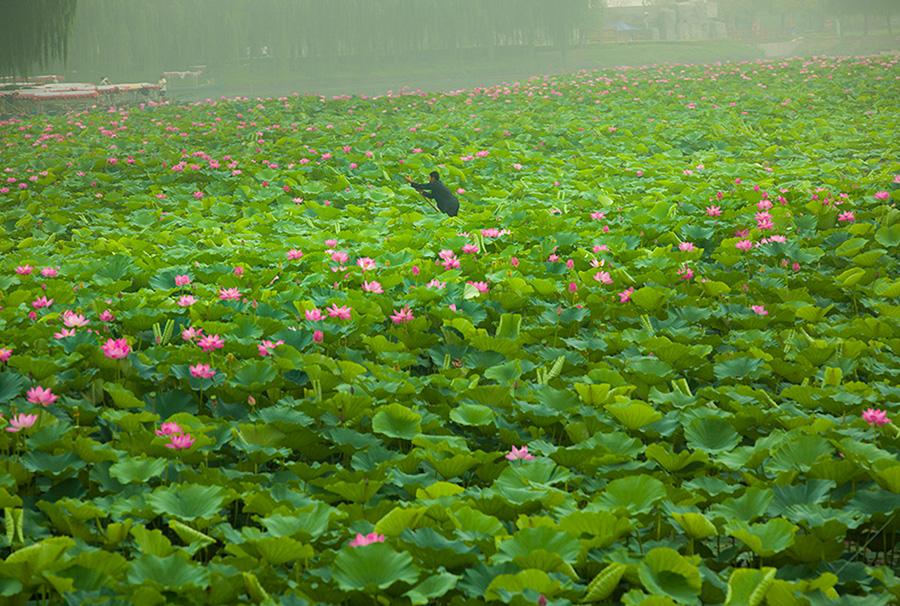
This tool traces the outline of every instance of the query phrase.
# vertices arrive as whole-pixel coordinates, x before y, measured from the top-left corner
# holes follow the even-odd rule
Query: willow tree
[[[18,75],[28,75],[32,69],[45,67],[52,61],[65,61],[70,27],[75,14],[77,0],[0,0],[0,17],[4,23],[0,37],[0,75],[10,73]]]

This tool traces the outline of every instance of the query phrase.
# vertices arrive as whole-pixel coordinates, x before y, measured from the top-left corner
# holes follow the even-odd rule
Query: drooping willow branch
[[[0,16],[3,24],[0,28],[0,74],[9,74],[26,75],[36,67],[44,67],[52,61],[64,61],[66,57],[69,31],[76,11],[77,0],[0,0]]]

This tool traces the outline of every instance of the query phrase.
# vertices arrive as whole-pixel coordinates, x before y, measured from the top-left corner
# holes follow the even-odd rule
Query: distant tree
[[[43,67],[52,61],[64,61],[66,57],[69,32],[75,13],[77,0],[0,0],[0,18],[3,24],[0,28],[0,74],[9,73],[17,75],[26,75],[36,67]]]

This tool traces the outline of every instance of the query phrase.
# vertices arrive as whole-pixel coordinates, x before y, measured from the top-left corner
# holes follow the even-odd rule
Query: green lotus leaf
[[[430,575],[423,581],[408,591],[404,594],[414,606],[421,606],[432,603],[435,599],[443,596],[453,589],[457,584],[459,577],[447,572],[438,572],[440,573]]]
[[[762,487],[749,487],[740,497],[727,499],[720,504],[715,505],[710,509],[720,517],[726,520],[736,519],[748,522],[765,515],[768,510],[770,504],[774,498],[773,490]]]
[[[450,415],[451,420],[462,425],[475,426],[483,426],[493,424],[494,417],[493,412],[489,407],[476,404],[462,404],[451,410]]]
[[[636,401],[607,404],[605,407],[608,412],[628,429],[637,429],[653,423],[662,418],[662,414],[647,403]]]
[[[278,375],[277,371],[268,363],[261,361],[254,361],[243,365],[239,370],[235,372],[232,378],[232,382],[236,385],[248,391],[255,392],[261,391],[274,382]]]
[[[794,536],[798,529],[795,525],[781,518],[773,518],[764,523],[754,524],[748,524],[740,520],[733,520],[726,525],[726,532],[739,540],[749,547],[756,554],[763,557],[768,557],[785,550],[793,544]]]
[[[611,481],[605,488],[599,500],[600,504],[609,509],[625,508],[631,515],[649,512],[657,502],[666,496],[666,492],[664,484],[658,480],[648,475],[636,475]]]
[[[410,440],[417,436],[421,431],[421,415],[407,408],[400,404],[394,403],[380,409],[372,419],[372,430],[388,437]]]
[[[20,394],[28,384],[27,379],[17,373],[10,371],[0,371],[0,403],[4,403],[8,402]]]
[[[624,564],[618,563],[610,563],[604,570],[597,574],[589,584],[582,600],[588,603],[602,601],[608,598],[615,590],[619,583],[627,568]]]
[[[510,538],[499,543],[498,552],[493,559],[499,563],[510,562],[521,556],[526,556],[538,551],[544,551],[559,556],[564,562],[573,563],[580,554],[580,545],[579,540],[566,532],[547,527],[538,527],[536,528],[526,528],[519,531]]]
[[[687,512],[685,513],[673,513],[672,516],[679,525],[690,538],[697,540],[702,540],[719,534],[716,528],[707,517],[699,513]]]
[[[392,547],[384,543],[375,543],[361,547],[342,549],[335,558],[333,576],[339,587],[345,591],[371,591],[388,588],[395,583],[414,584],[420,576],[420,571],[413,563],[413,559],[408,553],[395,551]]]
[[[690,447],[699,451],[713,454],[731,450],[740,443],[740,436],[733,428],[727,419],[714,417],[698,417],[690,421],[684,428],[685,437]]]
[[[288,537],[283,536],[281,537],[265,537],[255,542],[255,546],[265,561],[276,566],[299,560],[308,560],[312,558],[314,554],[312,546],[300,542]]]
[[[168,463],[165,459],[138,457],[130,457],[115,463],[109,468],[109,475],[123,484],[136,483],[143,483],[153,478],[160,476],[165,470]]]
[[[733,570],[728,582],[728,588],[725,602],[726,606],[759,606],[763,601],[775,577],[776,568],[764,567],[758,570],[750,569],[737,569]]]
[[[680,604],[693,604],[697,602],[702,583],[702,578],[699,569],[687,559],[671,548],[659,547],[649,551],[638,567],[638,575],[643,586],[653,595],[671,598]]]
[[[504,597],[519,595],[529,590],[537,594],[543,595],[548,598],[552,598],[559,593],[561,587],[559,581],[551,577],[545,571],[533,569],[527,569],[514,574],[502,574],[494,578],[490,583],[484,595],[487,600],[509,601]]]
[[[176,591],[182,591],[188,588],[202,589],[209,586],[210,578],[208,570],[202,566],[186,559],[176,554],[165,557],[150,555],[144,555],[132,561],[127,576],[128,582],[134,585],[152,584],[162,589]]]
[[[225,492],[220,486],[210,486],[194,484],[182,484],[159,487],[147,496],[147,504],[158,514],[171,516],[184,520],[190,520],[212,517],[221,510],[225,499]]]

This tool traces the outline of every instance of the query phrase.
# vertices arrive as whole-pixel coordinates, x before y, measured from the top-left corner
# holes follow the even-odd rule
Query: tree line
[[[473,60],[481,52],[493,53],[496,49],[553,46],[563,50],[580,40],[591,11],[588,0],[284,0],[78,0],[73,21],[68,26],[68,67],[78,70],[151,75],[191,65],[219,66],[263,58],[296,69],[337,61],[372,62],[434,56]],[[41,22],[45,15],[31,14],[23,23],[27,28]]]

